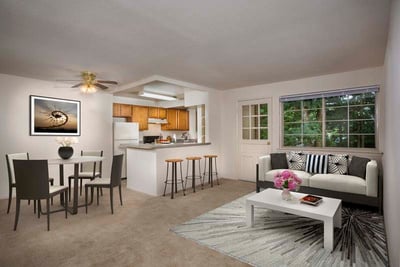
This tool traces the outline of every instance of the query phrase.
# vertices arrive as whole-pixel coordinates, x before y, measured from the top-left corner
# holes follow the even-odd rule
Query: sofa
[[[377,208],[382,214],[382,181],[379,172],[377,161],[345,155],[315,155],[307,153],[297,152],[290,152],[286,153],[274,153],[260,157],[256,166],[256,191],[259,193],[261,188],[274,188],[274,177],[277,173],[287,169],[292,170],[298,177],[302,179],[302,183],[299,192],[324,196],[342,199],[342,201],[351,203],[371,206]],[[326,164],[321,164],[324,160]],[[352,165],[352,157],[354,159]]]

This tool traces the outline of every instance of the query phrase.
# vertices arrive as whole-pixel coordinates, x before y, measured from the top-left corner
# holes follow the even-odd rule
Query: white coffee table
[[[301,216],[323,221],[324,225],[324,248],[332,252],[334,245],[334,227],[338,227],[341,228],[341,200],[332,198],[324,197],[322,202],[318,206],[314,206],[300,203],[299,199],[307,194],[291,192],[292,196],[294,196],[294,200],[288,201],[283,200],[281,196],[282,191],[275,189],[269,188],[246,199],[246,220],[247,226],[254,227],[254,206],[263,207],[269,209]]]

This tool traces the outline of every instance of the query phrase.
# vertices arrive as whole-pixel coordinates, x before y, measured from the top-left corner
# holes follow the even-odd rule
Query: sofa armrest
[[[259,180],[264,181],[265,179],[265,173],[270,170],[271,170],[271,160],[270,155],[267,155],[259,157],[258,161],[259,169]]]
[[[378,196],[378,166],[376,161],[374,160],[372,160],[367,164],[366,169],[366,194],[367,196],[376,197]]]

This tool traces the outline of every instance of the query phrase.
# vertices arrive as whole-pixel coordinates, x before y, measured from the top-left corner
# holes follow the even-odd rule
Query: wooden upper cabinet
[[[134,122],[138,122],[139,124],[139,129],[140,131],[149,129],[148,128],[148,120],[149,108],[144,106],[132,106],[132,112],[131,121]]]
[[[166,124],[162,125],[161,129],[164,130],[171,130],[188,131],[189,129],[189,112],[185,110],[173,109],[172,108],[166,110],[168,124]]]
[[[188,131],[189,129],[189,112],[186,110],[178,110],[178,130],[184,131]]]
[[[149,107],[148,116],[150,118],[154,118],[165,119],[167,116],[167,112],[165,108],[151,107]]]
[[[125,104],[113,103],[113,117],[127,117],[127,118],[132,116],[132,110],[131,108],[132,106],[128,104]]]

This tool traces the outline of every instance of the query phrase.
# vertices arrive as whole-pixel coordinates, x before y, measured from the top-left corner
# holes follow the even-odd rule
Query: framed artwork
[[[41,136],[48,136],[52,135],[57,136],[80,136],[80,101],[54,98],[30,95],[30,135]]]

